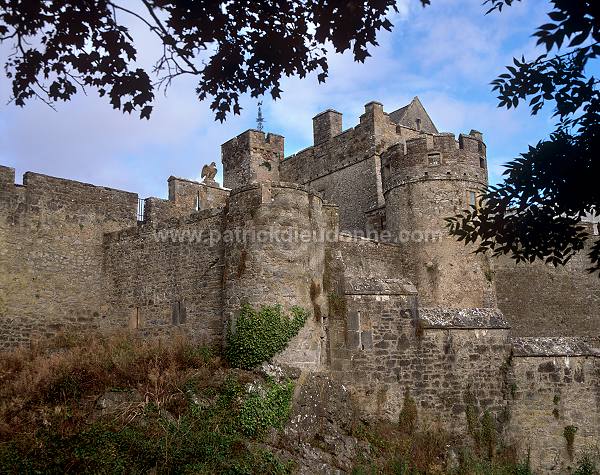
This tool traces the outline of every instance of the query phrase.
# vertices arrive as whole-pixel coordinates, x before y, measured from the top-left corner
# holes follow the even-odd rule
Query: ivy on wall
[[[232,366],[247,369],[251,369],[271,359],[278,353],[284,350],[291,339],[296,336],[307,320],[308,314],[305,310],[299,307],[292,307],[290,316],[286,315],[280,305],[264,306],[258,311],[249,305],[244,305],[236,322],[234,331],[228,330],[227,335],[227,346],[225,352],[225,356]]]

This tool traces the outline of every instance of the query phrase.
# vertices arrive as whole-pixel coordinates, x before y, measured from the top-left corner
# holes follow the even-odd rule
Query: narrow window
[[[200,193],[198,190],[195,200],[195,211],[200,211]]]
[[[391,173],[391,164],[385,164],[383,167],[383,180],[387,180],[390,177]]]
[[[472,191],[468,191],[468,201],[469,205],[473,207],[477,207],[477,205],[476,192]]]
[[[435,166],[440,164],[441,162],[441,155],[438,151],[433,153],[429,153],[428,156],[428,164],[431,166]]]
[[[132,329],[139,329],[140,327],[140,307],[135,307],[137,308],[133,309],[131,314],[130,315],[129,324],[129,328]]]
[[[186,310],[185,301],[180,301],[179,304],[179,323],[182,324],[186,323]]]
[[[358,311],[358,329],[357,333],[358,339],[358,348],[362,350],[365,348],[362,346],[361,335],[361,326],[362,328],[361,319],[361,313],[362,312]]]
[[[172,302],[172,324],[177,325],[182,324],[186,322],[186,310],[184,301]]]
[[[422,119],[418,118],[416,120],[416,130],[420,131],[421,129],[421,120]]]
[[[178,325],[179,321],[179,302],[173,302],[172,305],[172,324],[174,325]]]
[[[485,168],[485,158],[482,156],[480,156],[480,166],[481,168]]]

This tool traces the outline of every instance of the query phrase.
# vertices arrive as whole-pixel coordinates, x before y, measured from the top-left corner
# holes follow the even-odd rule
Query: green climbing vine
[[[251,369],[269,360],[278,353],[285,349],[291,339],[296,336],[305,323],[308,317],[308,312],[299,307],[292,307],[291,312],[291,317],[285,314],[279,305],[262,307],[259,311],[248,305],[243,305],[233,331],[229,330],[227,334],[227,347],[225,351],[225,356],[232,366],[247,369]]]

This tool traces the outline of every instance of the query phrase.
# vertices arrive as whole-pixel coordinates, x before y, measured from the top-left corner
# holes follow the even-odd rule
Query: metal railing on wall
[[[144,221],[145,203],[146,199],[139,199],[138,197],[137,216],[137,220],[138,222],[142,222]]]

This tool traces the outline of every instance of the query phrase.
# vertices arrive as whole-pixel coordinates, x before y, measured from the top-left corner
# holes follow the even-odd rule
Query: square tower
[[[268,133],[250,129],[225,143],[221,146],[224,181],[224,186],[233,189],[242,187],[254,183],[275,182],[279,181],[279,163],[284,157],[284,136]]]

